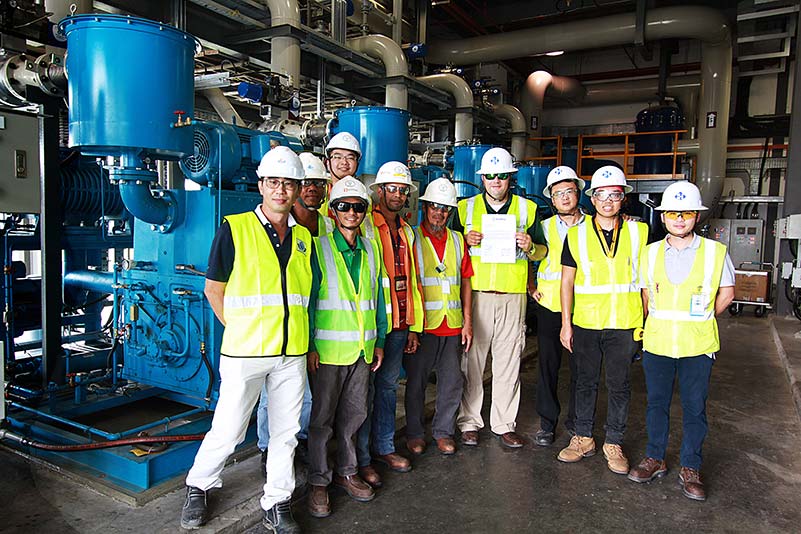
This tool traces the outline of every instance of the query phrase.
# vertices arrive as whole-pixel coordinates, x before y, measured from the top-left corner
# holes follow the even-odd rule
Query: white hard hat
[[[389,161],[380,166],[376,174],[376,180],[370,187],[374,189],[384,184],[390,184],[395,183],[409,186],[412,192],[418,189],[412,182],[411,174],[409,169],[404,163],[397,161]]]
[[[434,180],[427,185],[424,195],[419,198],[419,200],[429,202],[436,203],[452,207],[457,207],[457,192],[455,187],[449,179],[443,177]]]
[[[335,149],[342,149],[354,151],[360,158],[362,154],[359,141],[351,134],[347,132],[340,132],[333,136],[325,147],[326,156],[330,156],[330,152]]]
[[[360,198],[369,203],[367,188],[360,181],[350,176],[346,176],[332,186],[329,197],[329,204],[343,198],[352,197]]]
[[[625,174],[620,168],[613,165],[608,165],[601,167],[593,173],[590,187],[586,192],[586,196],[591,196],[594,190],[602,187],[613,186],[620,186],[624,188],[624,193],[628,193],[632,191],[634,187],[627,185]]]
[[[276,177],[300,180],[305,179],[303,165],[298,155],[289,148],[285,146],[279,146],[270,150],[263,156],[256,172],[260,178],[269,177]]]
[[[696,185],[687,181],[678,181],[668,186],[663,193],[661,204],[655,209],[661,211],[701,211],[709,209],[702,205],[702,200],[700,191]]]
[[[549,172],[546,182],[546,186],[543,191],[543,195],[548,198],[550,198],[550,190],[551,186],[557,183],[568,180],[572,180],[577,182],[579,187],[579,191],[583,190],[585,186],[585,181],[577,176],[574,170],[568,166],[557,166]]]
[[[309,179],[319,179],[330,180],[330,176],[326,171],[324,164],[317,156],[309,152],[302,152],[299,156],[303,166],[305,177]]]
[[[510,153],[504,149],[499,147],[489,149],[482,157],[480,169],[475,172],[480,175],[489,174],[510,173],[517,172],[517,168],[513,166],[513,159]]]

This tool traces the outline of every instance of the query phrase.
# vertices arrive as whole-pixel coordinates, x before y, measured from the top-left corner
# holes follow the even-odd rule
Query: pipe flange
[[[0,50],[0,103],[13,107],[18,107],[27,104],[26,89],[26,85],[20,81],[16,75],[16,71],[20,69],[24,69],[27,62],[27,59],[24,54],[6,54]]]
[[[38,87],[47,93],[54,96],[63,97],[66,95],[67,78],[64,66],[64,58],[57,54],[44,54],[36,59],[34,65],[35,73],[35,77]]]

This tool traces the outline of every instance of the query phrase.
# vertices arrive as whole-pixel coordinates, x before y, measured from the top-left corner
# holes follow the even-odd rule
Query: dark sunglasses
[[[319,188],[323,188],[326,184],[326,180],[320,179],[304,179],[300,181],[302,187],[309,187],[313,186]]]
[[[494,173],[492,174],[485,174],[484,177],[486,180],[491,181],[497,179],[504,181],[510,178],[511,173]]]
[[[352,209],[355,213],[364,213],[367,208],[367,204],[362,202],[357,202],[335,201],[332,207],[336,211],[342,213],[346,213]]]

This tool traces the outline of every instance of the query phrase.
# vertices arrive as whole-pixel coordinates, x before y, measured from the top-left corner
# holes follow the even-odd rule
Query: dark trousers
[[[584,329],[576,326],[574,330],[573,347],[577,375],[576,384],[576,432],[579,436],[592,437],[602,362],[605,370],[608,400],[605,443],[621,445],[625,434],[630,398],[630,364],[638,346],[633,337],[633,329],[621,330],[617,329],[595,330]]]
[[[342,476],[354,475],[357,471],[355,435],[367,416],[367,395],[370,369],[362,357],[354,363],[347,366],[321,364],[316,372],[311,375],[313,399],[308,441],[309,457],[309,483],[313,485],[326,486],[332,482],[332,470],[328,463],[327,446],[332,435],[336,434],[337,446],[337,473]]]
[[[460,335],[448,336],[438,336],[430,334],[423,334],[420,347],[416,353],[404,355],[403,364],[407,374],[405,397],[405,406],[407,423],[406,432],[407,439],[424,437],[425,433],[424,409],[425,403],[425,393],[429,375],[433,368],[437,377],[435,414],[432,423],[432,435],[435,439],[453,437],[457,414],[460,405],[463,388],[463,377],[460,366],[460,362],[463,352]]]
[[[541,429],[550,432],[555,432],[561,408],[557,393],[558,385],[558,376],[562,361],[563,349],[559,338],[561,327],[561,313],[552,311],[542,306],[536,305],[537,323],[538,353],[538,381],[536,399],[536,408],[541,420],[540,425]],[[570,379],[568,393],[568,409],[565,421],[565,427],[570,431],[574,431],[576,412],[575,404],[576,374],[575,358],[568,354],[568,362],[570,370]]]
[[[680,458],[681,466],[699,470],[702,462],[702,445],[708,430],[706,411],[706,403],[711,372],[714,360],[706,355],[680,358],[673,358],[656,355],[646,352],[643,358],[648,400],[646,419],[648,435],[647,456],[660,460],[664,459],[669,437],[669,415],[675,379],[678,378],[682,412],[683,431]]]

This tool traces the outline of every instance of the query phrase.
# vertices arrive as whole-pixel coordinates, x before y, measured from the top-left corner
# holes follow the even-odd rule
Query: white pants
[[[267,477],[261,502],[262,509],[268,510],[275,504],[290,498],[295,486],[294,466],[293,461],[297,442],[296,435],[300,428],[300,415],[306,380],[306,357],[282,357],[236,358],[221,356],[219,366],[221,381],[218,400],[210,431],[206,434],[186,479],[186,484],[204,490],[223,486],[221,474],[227,459],[244,439],[252,412],[265,382],[269,398],[268,410],[270,439],[267,462]]]

